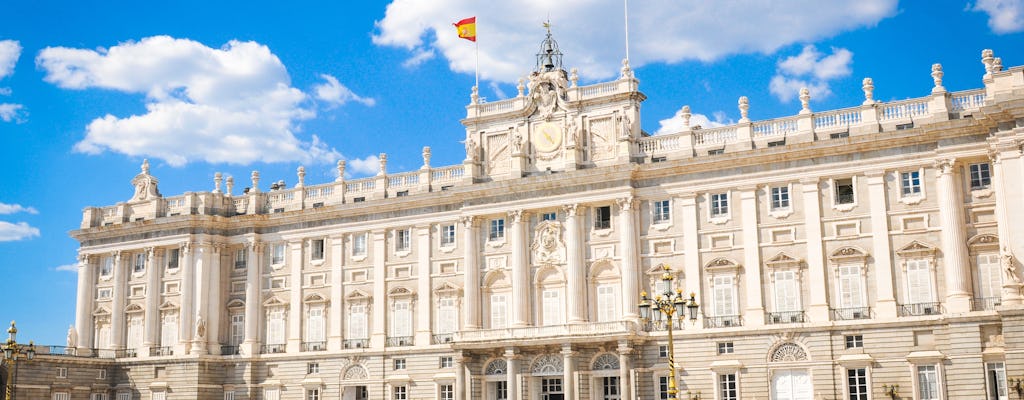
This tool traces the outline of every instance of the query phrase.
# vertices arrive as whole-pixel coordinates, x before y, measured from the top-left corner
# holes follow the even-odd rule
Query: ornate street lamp
[[[674,277],[669,266],[662,264],[664,272],[661,278],[665,288],[665,292],[660,294],[654,294],[653,299],[649,298],[646,292],[641,292],[641,300],[638,306],[640,314],[645,324],[652,320],[659,321],[664,317],[667,323],[669,367],[670,373],[668,383],[668,398],[674,400],[678,399],[677,394],[678,392],[675,379],[676,373],[676,365],[674,359],[673,321],[675,316],[681,322],[688,318],[691,322],[696,320],[699,306],[695,300],[695,294],[691,293],[687,300],[680,289],[672,290],[672,283]]]
[[[9,337],[2,347],[3,355],[3,362],[7,364],[7,369],[8,375],[5,390],[5,400],[12,400],[14,393],[14,374],[18,362],[22,361],[19,356],[24,355],[27,361],[33,360],[35,355],[35,346],[31,340],[28,345],[17,344],[16,339],[17,329],[15,325],[15,321],[11,321],[11,327],[7,330]]]

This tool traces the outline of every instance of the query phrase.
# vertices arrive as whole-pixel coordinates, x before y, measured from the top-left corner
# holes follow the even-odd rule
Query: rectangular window
[[[265,388],[264,390],[264,394],[263,399],[266,400],[280,400],[280,390],[277,388]]]
[[[670,204],[669,200],[662,200],[658,201],[654,201],[651,203],[652,211],[652,223],[656,224],[663,223],[669,223],[671,219],[670,208]]]
[[[122,393],[117,393],[117,400],[132,400],[132,394],[129,392],[120,392]],[[277,399],[272,399],[275,400],[279,400]],[[269,397],[268,400],[270,400]]]
[[[594,230],[611,229],[611,206],[602,206],[594,209]]]
[[[142,346],[143,340],[143,316],[139,313],[134,313],[129,315],[128,319],[127,340],[127,349],[134,350]]]
[[[90,397],[90,400],[108,400],[109,398],[108,394],[106,393],[92,393]]]
[[[919,171],[913,171],[901,173],[901,192],[903,196],[910,196],[919,195],[921,192],[921,180]]]
[[[507,299],[505,294],[492,294],[490,300],[490,321],[492,329],[501,329],[507,327]]]
[[[444,225],[441,230],[441,246],[450,246],[455,245],[456,239],[456,229],[455,225]]]
[[[439,357],[439,368],[452,368],[454,364],[453,363],[453,357],[449,356],[443,356]]]
[[[738,400],[739,398],[738,394],[737,375],[735,374],[718,374],[718,384],[720,395],[719,400]]]
[[[775,271],[774,276],[775,312],[790,312],[801,311],[800,301],[800,290],[795,271]]]
[[[864,307],[864,298],[863,281],[861,273],[861,266],[856,264],[850,264],[842,265],[838,266],[839,284],[839,308],[859,308]]]
[[[606,400],[620,400],[620,395],[619,378],[614,376],[609,376],[601,378],[602,397],[599,399]]]
[[[320,364],[317,362],[309,362],[311,363],[307,363],[307,374],[318,374],[320,371]]]
[[[558,325],[562,323],[561,315],[561,311],[563,307],[560,297],[560,291],[556,289],[542,290],[542,324],[546,326],[554,325]]]
[[[1002,278],[1004,273],[1000,266],[999,255],[996,253],[989,253],[985,254],[980,254],[976,256],[976,264],[979,277],[978,282],[980,293],[982,298],[1001,298],[1002,289],[1003,283]]]
[[[842,179],[835,179],[834,181],[835,189],[834,187],[835,204],[851,204],[855,202],[853,180],[852,178],[846,178]]]
[[[507,385],[507,381],[499,381],[495,383],[495,400],[508,400]]]
[[[107,370],[104,369],[100,369],[98,372],[98,378],[96,379],[107,379]],[[102,394],[104,395],[105,398],[106,396],[106,394]]]
[[[847,381],[849,396],[849,400],[869,400],[869,390],[867,380],[867,372],[866,368],[847,369]]]
[[[58,367],[57,370],[57,378],[67,378],[68,376],[67,372],[68,372],[66,367]]]
[[[493,241],[503,240],[505,236],[505,230],[504,219],[494,219],[490,221],[490,227],[489,231],[488,240]]]
[[[919,397],[920,400],[939,400],[939,385],[937,373],[937,369],[935,365],[923,365],[917,367],[917,378]]]
[[[306,400],[321,400],[320,392],[320,388],[314,388],[312,389],[307,389],[306,392]]]
[[[448,384],[439,385],[439,400],[454,400],[454,385]]]
[[[780,209],[784,209],[789,208],[790,204],[789,187],[787,186],[781,186],[779,187],[772,187],[771,192],[772,210]]]
[[[103,258],[100,268],[100,276],[105,277],[110,276],[113,270],[114,258],[111,256],[107,256]]]
[[[246,248],[242,248],[235,251],[234,260],[234,269],[239,270],[247,268],[248,251]]]
[[[367,339],[367,325],[366,306],[362,304],[351,305],[348,323],[349,337],[351,339]]]
[[[277,265],[285,263],[285,244],[280,243],[272,245],[272,251],[271,264]]]
[[[990,165],[986,163],[969,164],[970,180],[970,186],[971,190],[983,189],[988,188],[991,184],[991,176]]]
[[[142,253],[137,253],[134,257],[133,273],[141,273],[145,272],[146,254]]]
[[[863,348],[863,335],[845,335],[845,348],[848,349],[859,348]]]
[[[731,316],[736,315],[735,293],[735,289],[733,276],[715,276],[713,280],[714,306],[714,316]]]
[[[392,315],[392,336],[397,337],[407,337],[412,336],[412,315],[410,302],[406,300],[407,301],[399,301],[394,303]]]
[[[658,398],[661,400],[665,400],[669,399],[669,380],[667,376],[659,376],[658,379]]]
[[[225,391],[224,394],[224,400],[235,400],[235,392],[233,391]]]
[[[353,235],[353,239],[352,256],[365,256],[367,253],[367,233],[362,233]]]
[[[597,286],[597,322],[608,322],[618,320],[617,306],[616,285],[610,284],[602,284]]]
[[[990,362],[986,364],[987,398],[989,400],[1008,400],[1007,383],[1005,368],[1005,364],[1002,362]]]
[[[315,239],[311,241],[311,260],[324,260],[325,241],[324,239]]]
[[[166,256],[166,269],[170,270],[177,269],[179,265],[180,249],[176,248],[167,250]]]
[[[103,299],[110,298],[112,295],[112,289],[108,287],[106,288],[101,288],[97,289],[97,299]]]
[[[267,340],[266,344],[271,345],[281,345],[285,344],[285,330],[286,326],[285,313],[282,307],[269,311],[269,317],[267,321]]]
[[[393,399],[396,400],[408,400],[407,391],[407,387],[403,385],[404,386],[394,386],[393,389],[394,394]]]
[[[553,221],[557,220],[557,213],[555,212],[549,212],[547,213],[543,213],[542,216],[542,220],[545,221]]]
[[[906,262],[907,294],[907,304],[917,304],[934,302],[931,278],[931,270],[929,260],[920,259],[915,260],[909,260]]]
[[[244,326],[245,317],[244,313],[235,313],[230,316],[230,332],[229,344],[235,346],[240,345],[244,339]]]
[[[717,348],[718,354],[730,354],[734,353],[734,342],[717,342]]]
[[[409,251],[411,246],[411,229],[402,229],[395,232],[395,251]]]
[[[316,306],[310,308],[308,312],[307,331],[307,342],[321,342],[325,341],[324,306]]]
[[[437,316],[438,320],[437,321],[436,333],[441,334],[447,334],[455,332],[457,329],[458,324],[457,320],[458,316],[458,311],[456,305],[456,299],[452,297],[447,297],[439,299],[439,306]]]
[[[160,347],[168,347],[177,344],[178,340],[178,318],[176,313],[165,313],[162,318],[161,323],[161,338]]]
[[[55,392],[53,395],[53,400],[70,400],[70,394],[66,392]]]
[[[666,345],[659,345],[658,349],[659,353],[659,358],[667,358],[669,354],[668,346]]]
[[[727,215],[729,212],[729,202],[728,193],[716,193],[711,195],[711,216],[718,216]]]

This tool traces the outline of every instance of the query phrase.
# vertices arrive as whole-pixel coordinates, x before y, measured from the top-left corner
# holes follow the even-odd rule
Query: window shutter
[[[736,315],[735,309],[733,276],[716,276],[714,279],[714,303],[715,316],[725,316]]]
[[[351,314],[349,320],[349,333],[350,339],[365,339],[367,335],[367,322],[365,305],[354,305],[351,309]]]
[[[930,269],[928,261],[924,260],[911,260],[907,262],[907,304],[929,303],[934,301],[932,290]]]
[[[503,294],[493,294],[491,297],[491,302],[490,306],[491,312],[491,328],[496,329],[505,328],[507,324],[507,311],[506,296]]]
[[[977,256],[977,265],[979,276],[979,282],[981,297],[991,298],[994,297],[1001,297],[1002,285],[1002,272],[1000,269],[998,254],[982,254]]]
[[[455,332],[457,325],[457,311],[455,305],[455,298],[441,298],[438,316],[438,320],[437,333],[444,334]]]
[[[285,327],[284,312],[281,310],[271,311],[267,326],[268,331],[267,338],[267,345],[278,345],[285,344]]]
[[[616,302],[615,286],[611,284],[597,286],[597,300],[598,322],[605,322],[617,320],[618,316],[616,311],[617,301]]]
[[[320,342],[324,341],[324,311],[323,307],[314,307],[309,309],[309,319],[307,325],[307,341],[312,342]]]
[[[127,337],[127,348],[132,349],[136,349],[142,345],[143,325],[142,326],[143,321],[140,316],[133,316],[129,318]]]
[[[399,301],[394,304],[394,310],[392,316],[392,336],[401,337],[412,336],[411,331],[411,320],[410,303],[407,301]]]
[[[840,300],[840,308],[857,308],[864,307],[863,282],[860,273],[860,265],[839,265],[839,272]]]
[[[231,316],[231,345],[238,345],[242,343],[244,339],[244,314],[235,314]]]
[[[561,324],[561,311],[562,307],[560,299],[560,294],[558,290],[549,289],[542,292],[542,299],[543,325],[556,325]]]
[[[800,311],[799,296],[799,289],[797,283],[795,271],[778,271],[774,273],[775,280],[774,284],[775,294],[775,311],[780,312],[785,312]]]
[[[177,315],[169,314],[163,317],[161,332],[161,346],[167,347],[168,346],[172,346],[176,344],[178,340],[177,338],[178,328]]]
[[[103,325],[99,330],[97,337],[97,348],[102,349],[110,349],[110,325]]]

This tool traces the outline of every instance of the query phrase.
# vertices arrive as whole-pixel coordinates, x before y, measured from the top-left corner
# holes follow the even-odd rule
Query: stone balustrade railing
[[[515,328],[495,329],[464,331],[455,334],[454,342],[475,342],[484,341],[538,339],[564,337],[568,335],[576,336],[620,334],[633,334],[639,329],[632,321],[612,321],[581,324],[573,324]]]
[[[585,86],[573,87],[568,88],[565,93],[567,100],[571,102],[587,100],[635,91],[637,87],[637,81],[630,77],[608,82]],[[467,106],[467,118],[483,117],[521,111],[530,105],[528,93],[514,98],[491,102],[481,102],[477,104],[471,104]]]

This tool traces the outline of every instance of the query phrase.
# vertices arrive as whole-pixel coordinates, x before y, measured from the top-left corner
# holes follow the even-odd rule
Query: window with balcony
[[[938,313],[937,307],[932,307],[936,303],[933,281],[931,264],[929,260],[925,259],[912,259],[905,262],[905,271],[906,289],[905,306],[913,307],[907,313],[913,315],[925,315]]]
[[[412,317],[411,302],[408,300],[398,300],[393,303],[392,309],[391,332],[391,336],[397,338],[407,338],[412,336]]]
[[[731,275],[720,274],[713,277],[712,282],[713,303],[712,308],[717,327],[739,326],[738,316],[737,291],[735,281],[735,277]]]
[[[604,322],[615,321],[619,319],[618,310],[618,298],[616,288],[617,284],[598,284],[596,290],[597,322]]]
[[[285,310],[281,307],[275,307],[268,311],[268,316],[266,324],[267,328],[266,338],[266,344],[269,346],[280,346],[286,344],[285,333],[286,327]]]
[[[245,314],[242,312],[237,312],[230,315],[229,340],[229,345],[236,346],[240,345],[244,341],[245,318]]]
[[[561,298],[561,289],[546,289],[542,291],[542,324],[546,326],[557,325],[562,324],[562,316],[563,304]]]
[[[348,322],[348,339],[357,340],[367,339],[367,310],[365,304],[354,304],[350,306]]]
[[[456,298],[452,297],[439,298],[439,305],[438,303],[436,334],[443,335],[454,333],[457,329],[458,323],[458,314]]]
[[[492,294],[490,297],[489,308],[490,306],[490,324],[492,329],[501,329],[507,326],[507,318],[508,313],[507,306],[507,295],[503,293],[501,294]]]
[[[325,309],[323,305],[314,305],[309,308],[307,314],[307,321],[306,325],[307,329],[306,336],[306,340],[307,344],[318,345],[320,349],[325,348]]]

